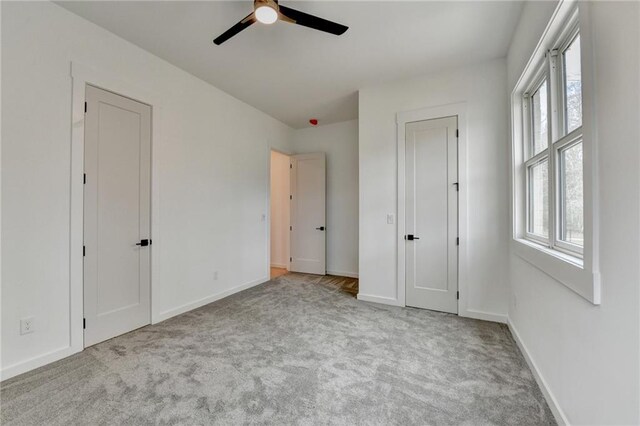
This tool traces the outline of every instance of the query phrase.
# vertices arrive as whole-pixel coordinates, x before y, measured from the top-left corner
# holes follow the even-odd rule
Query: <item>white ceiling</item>
[[[237,1],[63,1],[58,4],[122,37],[295,128],[307,127],[309,118],[318,118],[321,125],[358,117],[357,89],[384,82],[416,76],[435,71],[505,56],[522,8],[522,3],[506,1],[421,2],[377,1],[280,1],[284,5],[350,26],[345,35],[337,36],[282,22],[270,26],[255,24],[220,46],[213,45],[212,40],[252,11],[252,0]]]

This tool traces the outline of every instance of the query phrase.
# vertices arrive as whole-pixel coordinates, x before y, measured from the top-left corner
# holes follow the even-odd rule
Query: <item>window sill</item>
[[[512,248],[514,253],[532,265],[595,305],[600,305],[600,278],[599,273],[586,268],[582,259],[569,255],[559,251],[550,249],[525,239],[516,238],[512,240]]]

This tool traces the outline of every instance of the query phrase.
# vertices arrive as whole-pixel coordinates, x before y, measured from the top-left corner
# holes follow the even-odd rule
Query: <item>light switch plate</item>
[[[387,224],[394,224],[394,214],[387,214]]]

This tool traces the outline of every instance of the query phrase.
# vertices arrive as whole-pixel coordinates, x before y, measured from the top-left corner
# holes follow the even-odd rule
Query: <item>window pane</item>
[[[530,166],[528,171],[529,175],[529,232],[544,237],[548,237],[549,233],[549,217],[548,176],[548,159]]]
[[[547,82],[545,80],[537,91],[532,95],[532,118],[533,124],[532,129],[533,133],[532,138],[532,156],[542,151],[547,148],[548,142],[547,133],[548,135],[547,116]]]
[[[561,194],[561,223],[562,227],[560,234],[561,240],[581,246],[584,244],[583,189],[583,153],[582,142],[565,149],[560,152]]]
[[[580,37],[579,34],[564,52],[564,77],[565,103],[566,129],[568,133],[582,125],[582,103],[581,70],[580,43]]]

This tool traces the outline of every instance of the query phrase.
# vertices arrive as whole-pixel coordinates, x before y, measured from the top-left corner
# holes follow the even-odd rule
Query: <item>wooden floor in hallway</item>
[[[285,269],[271,267],[271,279],[274,280],[285,275],[290,276],[297,276],[309,282],[336,287],[343,292],[357,298],[358,290],[358,279],[356,278],[331,275],[317,275],[294,272],[290,272]]]
[[[274,279],[287,273],[288,273],[288,270],[284,268],[272,267],[270,269],[270,278],[273,279]]]

